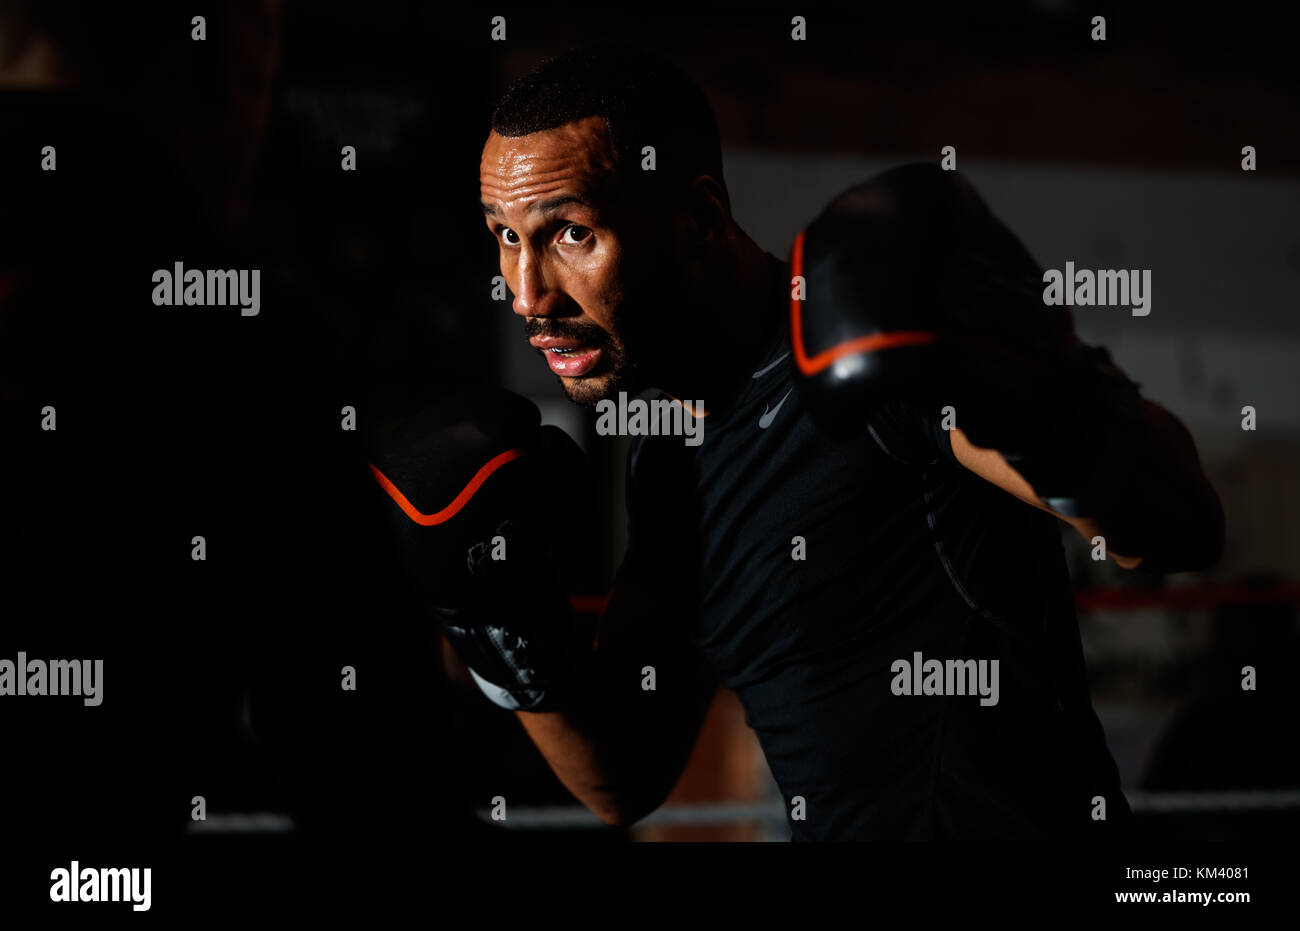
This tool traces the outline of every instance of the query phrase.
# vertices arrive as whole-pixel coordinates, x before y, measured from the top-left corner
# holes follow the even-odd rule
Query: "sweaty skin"
[[[491,133],[484,148],[480,170],[480,192],[487,227],[499,244],[501,273],[514,296],[513,311],[531,324],[530,343],[545,355],[550,343],[567,349],[592,350],[597,354],[588,371],[573,375],[557,371],[566,394],[576,402],[591,404],[611,391],[619,367],[626,364],[626,352],[615,330],[615,315],[625,293],[620,273],[623,243],[597,205],[603,181],[614,172],[613,155],[603,119],[590,118],[545,132],[510,138]]]
[[[513,311],[525,320],[525,334],[546,360],[571,401],[590,406],[623,390],[636,391],[653,386],[677,398],[704,398],[706,409],[725,401],[743,362],[762,335],[752,319],[754,308],[766,305],[765,253],[732,220],[725,190],[709,175],[700,175],[673,200],[632,191],[616,173],[615,155],[604,119],[593,117],[518,138],[489,134],[480,162],[480,192],[486,225],[498,244],[501,273],[514,296]]]

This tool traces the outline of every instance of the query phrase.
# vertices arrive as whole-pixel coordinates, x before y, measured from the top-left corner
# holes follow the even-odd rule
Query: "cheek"
[[[615,246],[595,250],[583,263],[575,266],[573,284],[569,292],[582,308],[587,316],[604,329],[613,333],[614,326],[627,292],[624,284],[625,269],[622,263],[622,254]]]

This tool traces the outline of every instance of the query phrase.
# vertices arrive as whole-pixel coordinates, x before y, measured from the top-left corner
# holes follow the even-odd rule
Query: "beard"
[[[598,367],[580,377],[556,376],[570,402],[593,409],[601,400],[614,400],[620,391],[632,396],[650,388],[664,367],[681,351],[680,338],[670,335],[691,331],[692,308],[679,296],[690,292],[684,257],[677,251],[669,229],[658,235],[648,235],[629,246],[617,278],[600,294],[600,303],[612,309],[610,329],[566,317],[526,319],[525,326],[526,338],[549,337],[569,339],[603,351]]]
[[[596,369],[586,375],[574,377],[556,376],[565,395],[571,402],[587,408],[594,408],[601,400],[612,399],[622,390],[632,394],[642,391],[641,379],[622,341],[607,331],[595,325],[578,323],[569,320],[531,318],[525,321],[525,338],[546,337],[572,339],[586,346],[601,349],[601,359]],[[545,351],[538,351],[545,358]]]

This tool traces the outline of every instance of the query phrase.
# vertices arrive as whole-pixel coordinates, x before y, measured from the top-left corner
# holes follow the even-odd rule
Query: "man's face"
[[[501,273],[514,296],[513,310],[525,319],[525,335],[558,377],[569,399],[589,406],[622,390],[638,391],[643,387],[628,346],[630,332],[649,321],[645,310],[666,294],[677,276],[671,229],[665,229],[664,214],[617,196],[614,154],[603,118],[592,117],[523,137],[504,137],[491,132],[484,148],[480,168],[480,191],[487,227],[498,243]],[[633,336],[631,343],[644,347],[645,341]]]

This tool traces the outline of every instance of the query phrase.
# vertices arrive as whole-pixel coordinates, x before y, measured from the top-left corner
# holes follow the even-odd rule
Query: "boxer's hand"
[[[1112,453],[1126,426],[1139,423],[1138,388],[1111,364],[1107,353],[1078,342],[1068,308],[1043,304],[1041,269],[1010,231],[997,220],[965,180],[926,163],[893,169],[839,195],[795,240],[790,274],[806,279],[803,300],[791,299],[793,362],[813,416],[824,430],[850,436],[863,430],[879,406],[891,400],[907,400],[939,416],[947,407],[972,444],[1000,451],[1053,510],[1074,516],[1106,493],[1093,487],[1097,457]]]
[[[386,496],[385,505],[397,532],[399,547],[423,605],[441,622],[443,630],[485,694],[501,707],[548,711],[562,703],[565,688],[578,676],[591,648],[591,638],[569,605],[565,555],[572,556],[584,534],[588,483],[585,456],[561,429],[541,426],[537,408],[524,398],[502,391],[475,391],[447,396],[394,431],[378,449],[370,468]]]

